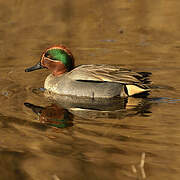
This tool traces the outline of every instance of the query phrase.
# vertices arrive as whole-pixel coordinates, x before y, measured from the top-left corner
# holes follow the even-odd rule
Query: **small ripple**
[[[163,103],[173,103],[180,102],[180,99],[169,98],[167,97],[159,97],[161,98],[157,97],[159,98],[154,98],[148,99],[154,102]]]

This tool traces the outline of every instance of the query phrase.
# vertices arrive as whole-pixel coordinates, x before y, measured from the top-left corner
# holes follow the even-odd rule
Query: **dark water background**
[[[160,179],[179,180],[180,176],[180,124],[179,120],[180,94],[180,0],[167,1],[158,0],[100,0],[80,0],[38,0],[12,0],[4,1],[0,0],[0,100],[1,104],[0,113],[0,179],[4,180],[8,179],[59,180],[114,180],[149,179],[153,180]],[[100,114],[92,116],[90,112],[84,116],[75,112],[68,127],[55,130],[49,126],[40,123],[39,117],[24,105],[25,101],[39,106],[48,107],[52,105],[39,90],[49,72],[45,70],[25,74],[24,69],[36,63],[44,49],[55,44],[63,44],[70,48],[76,59],[76,64],[99,64],[103,63],[120,64],[124,67],[139,71],[147,71],[152,72],[152,79],[154,87],[148,100],[133,100],[134,109],[126,108],[117,115],[115,111],[108,116]],[[138,167],[143,155],[145,155],[145,163],[143,168]]]

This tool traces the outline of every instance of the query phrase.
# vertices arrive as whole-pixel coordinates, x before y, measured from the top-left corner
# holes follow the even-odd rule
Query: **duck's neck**
[[[64,66],[59,66],[59,69],[58,67],[53,70],[52,73],[55,77],[63,75],[65,73],[69,72],[75,68],[73,67],[72,65],[70,69],[68,69]]]
[[[62,71],[54,71],[52,72],[53,76],[58,77],[56,76],[61,76],[63,74],[67,72],[66,69]]]

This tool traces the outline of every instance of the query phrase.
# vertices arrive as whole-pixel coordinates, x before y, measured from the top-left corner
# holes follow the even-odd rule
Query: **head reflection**
[[[60,128],[65,128],[73,126],[73,115],[65,109],[60,106],[53,104],[49,106],[45,107],[37,106],[30,103],[24,103],[25,106],[29,108],[35,113],[39,116],[39,121],[44,124],[51,127]]]

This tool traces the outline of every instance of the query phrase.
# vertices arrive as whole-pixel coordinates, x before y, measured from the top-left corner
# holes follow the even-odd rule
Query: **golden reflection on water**
[[[180,41],[180,16],[179,7],[180,3],[178,0],[163,2],[165,1],[131,0],[109,0],[97,1],[93,0],[77,1],[70,0],[34,1],[13,0],[0,2],[0,55],[0,100],[1,104],[0,115],[0,158],[0,167],[1,179],[59,179],[63,180],[96,179],[140,179],[144,177],[139,166],[143,153],[146,154],[144,168],[147,179],[179,179],[180,171],[179,149],[180,143],[179,105],[180,85],[179,81],[180,67],[179,55]],[[105,63],[120,64],[124,67],[139,71],[148,71],[153,73],[152,78],[154,87],[148,99],[135,103],[135,108],[125,108],[116,114],[116,111],[102,113],[91,110],[85,113],[79,109],[68,111],[72,115],[67,128],[60,128],[57,133],[49,126],[38,121],[38,116],[24,105],[25,101],[41,107],[51,107],[49,102],[39,90],[43,85],[44,79],[49,73],[46,69],[29,74],[24,72],[25,68],[37,62],[43,50],[49,46],[60,43],[69,47],[75,56],[76,64]],[[45,122],[50,121],[49,115]],[[43,117],[48,114],[44,111]]]

